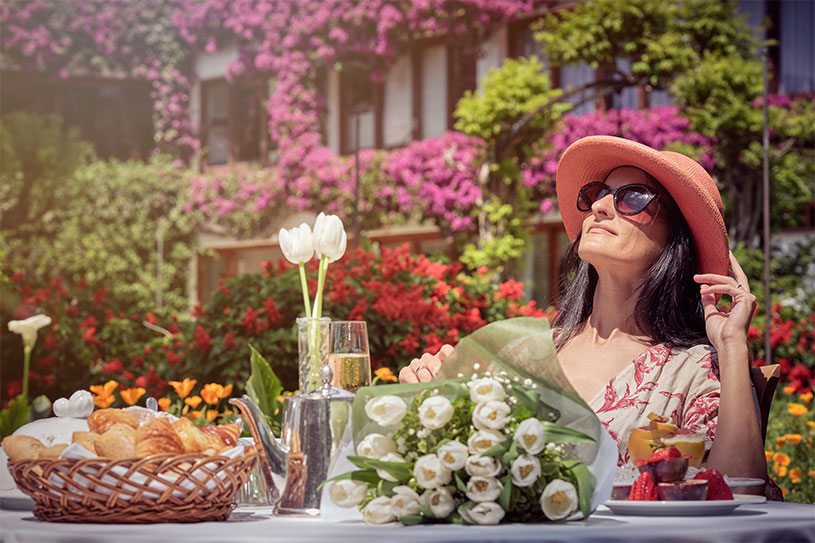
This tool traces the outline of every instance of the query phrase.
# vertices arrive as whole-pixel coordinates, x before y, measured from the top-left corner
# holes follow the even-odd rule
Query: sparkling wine
[[[370,355],[365,353],[357,354],[333,353],[329,355],[329,364],[333,372],[333,376],[332,385],[349,391],[354,393],[359,387],[371,385],[371,378]]]

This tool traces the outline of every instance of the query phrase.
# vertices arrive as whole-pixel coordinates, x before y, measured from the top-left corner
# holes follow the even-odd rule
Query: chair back
[[[770,409],[774,397],[774,393],[780,378],[781,369],[779,364],[773,364],[757,367],[751,367],[750,372],[751,380],[755,389],[759,405],[762,440],[766,440],[766,435]]]

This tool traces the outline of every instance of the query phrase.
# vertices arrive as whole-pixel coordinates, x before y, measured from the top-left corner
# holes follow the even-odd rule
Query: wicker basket
[[[170,455],[156,455],[144,458],[113,461],[102,458],[47,460],[28,460],[8,463],[8,467],[20,490],[34,499],[36,503],[35,515],[41,520],[63,522],[126,523],[192,522],[224,520],[229,517],[233,507],[231,501],[236,492],[248,479],[257,459],[257,454],[253,451],[233,458],[200,454]]]

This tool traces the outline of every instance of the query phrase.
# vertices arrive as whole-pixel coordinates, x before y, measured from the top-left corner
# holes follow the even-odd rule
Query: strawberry
[[[680,458],[682,454],[676,446],[671,446],[667,448],[660,448],[654,451],[648,460],[648,462],[653,462],[670,458]]]
[[[726,483],[722,474],[716,468],[712,468],[707,470],[697,473],[694,479],[703,479],[708,481],[708,487],[707,500],[733,500],[734,498],[731,490]]]
[[[629,496],[629,500],[634,501],[654,501],[658,500],[658,492],[657,487],[650,473],[648,472],[643,472],[634,483],[631,488]]]

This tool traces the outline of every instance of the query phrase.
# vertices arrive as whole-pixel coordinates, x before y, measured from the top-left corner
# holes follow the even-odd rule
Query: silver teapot
[[[322,491],[318,488],[326,479],[331,468],[346,445],[351,442],[351,410],[354,394],[330,385],[332,369],[326,365],[321,368],[322,387],[300,395],[288,397],[284,400],[282,429],[280,438],[275,438],[263,414],[255,403],[245,394],[239,399],[232,399],[228,402],[238,407],[246,420],[257,447],[260,467],[269,489],[276,514],[319,515]]]

